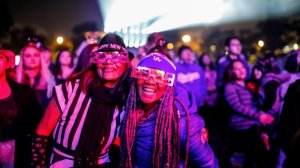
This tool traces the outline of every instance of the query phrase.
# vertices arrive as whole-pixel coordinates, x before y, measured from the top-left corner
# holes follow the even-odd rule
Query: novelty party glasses
[[[104,63],[109,59],[114,63],[127,63],[129,58],[129,56],[128,52],[121,52],[117,51],[107,52],[101,52],[95,51],[97,52],[93,52],[91,56],[91,62],[94,63]]]
[[[141,79],[148,80],[151,76],[155,82],[159,84],[170,86],[173,86],[175,78],[175,74],[162,71],[162,70],[148,68],[146,67],[139,67],[141,66],[134,68],[133,69],[131,73],[131,77]]]

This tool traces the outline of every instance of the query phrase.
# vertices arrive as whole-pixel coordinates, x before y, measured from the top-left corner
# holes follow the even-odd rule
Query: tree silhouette
[[[13,25],[14,24],[13,21],[11,14],[9,13],[8,6],[4,1],[0,1],[0,32],[0,48],[2,43],[3,45],[7,45],[3,42],[8,40],[5,39],[9,37],[9,33],[10,29]]]
[[[74,48],[77,48],[84,39],[85,41],[84,33],[88,31],[92,31],[92,32],[96,31],[100,31],[99,30],[98,26],[96,22],[83,22],[85,23],[81,23],[73,27],[72,31],[74,35],[74,37],[72,39],[73,45],[74,43]]]

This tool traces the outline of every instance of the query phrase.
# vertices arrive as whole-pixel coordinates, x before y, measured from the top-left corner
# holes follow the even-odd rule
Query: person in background
[[[11,50],[7,50],[3,49],[1,51],[3,56],[4,54],[7,58],[8,56],[9,64],[10,64],[8,69],[6,71],[7,76],[11,79],[15,79],[16,77],[16,73],[15,69],[16,65],[14,64],[16,64],[15,55]]]
[[[52,61],[51,58],[52,54],[50,49],[47,46],[43,45],[38,49],[40,49],[41,57],[44,59],[46,67],[48,67],[48,68],[52,74],[53,72],[54,74],[55,65]]]
[[[264,95],[262,85],[262,80],[266,74],[266,69],[265,64],[263,61],[259,60],[252,68],[250,78],[247,82],[246,80],[246,86],[250,91],[253,95],[253,99],[258,105],[262,105],[263,103],[263,99]]]
[[[214,63],[209,55],[205,53],[203,53],[198,59],[199,64],[202,68],[204,71],[204,75],[206,83],[207,89],[207,93],[204,105],[211,107],[215,106],[216,101],[217,99],[217,95],[218,95],[216,83],[217,77],[217,71],[216,71]]]
[[[56,79],[56,84],[60,84],[66,81],[66,80],[72,73],[74,71],[73,66],[73,58],[72,53],[68,50],[64,49],[60,51],[59,51],[57,56],[56,58],[56,62],[54,71],[55,81]]]
[[[279,120],[281,120],[282,110],[284,102],[284,98],[288,89],[290,85],[291,84],[295,82],[296,80],[300,79],[300,50],[296,50],[287,54],[286,58],[285,63],[284,69],[282,73],[285,73],[290,75],[290,79],[282,84],[281,83],[280,90],[280,113]],[[277,167],[283,167],[284,159],[285,161],[285,155],[282,149],[280,149],[279,153],[279,157],[277,165]],[[279,139],[278,137],[279,135],[277,136],[277,140]],[[280,146],[281,148],[283,147],[281,146]]]
[[[166,44],[165,37],[161,33],[156,32],[152,33],[148,36],[147,41],[144,47],[147,55],[153,52],[158,52],[162,53],[169,58],[169,54],[165,46]]]
[[[228,136],[227,134],[228,139],[224,149],[222,159],[222,163],[226,167],[230,167],[230,164],[240,164],[245,167],[252,167],[255,165],[259,167],[263,165],[264,161],[262,159],[263,157],[259,154],[262,154],[263,146],[263,142],[261,139],[261,134],[260,130],[261,126],[264,126],[272,124],[274,119],[271,115],[266,113],[263,111],[258,109],[255,102],[254,102],[252,93],[246,88],[246,68],[242,62],[238,60],[236,60],[229,63],[228,67],[226,67],[224,77],[224,93],[223,97],[229,108],[228,111],[224,109],[223,113],[228,113],[229,116],[228,121]]]
[[[132,66],[137,66],[138,62],[145,56],[146,56],[147,52],[146,54],[146,48],[145,50],[144,46],[141,46],[137,48],[137,53],[136,57],[133,58],[131,62],[132,64]]]
[[[32,89],[28,85],[20,84],[16,83],[12,77],[8,75],[8,72],[13,71],[14,66],[15,65],[11,63],[14,62],[14,53],[9,50],[2,50],[1,48],[0,53],[0,120],[0,167],[7,168],[13,168],[30,167],[31,139],[37,124],[39,120],[38,116],[40,108],[38,104],[37,100]]]
[[[94,45],[98,44],[100,40],[104,34],[102,31],[102,33],[100,32],[95,32],[89,31],[84,33],[85,39],[86,40],[81,41],[80,45],[76,48],[75,53],[73,60],[73,68],[75,69],[77,66],[77,64],[82,64],[79,59],[80,59],[79,57],[81,54],[84,48],[85,48],[89,45]]]
[[[189,46],[181,46],[178,51],[178,53],[180,60],[179,62],[175,64],[176,68],[177,82],[180,83],[184,85],[191,90],[197,104],[197,108],[200,109],[203,105],[205,101],[207,93],[207,88],[205,80],[204,70],[203,69],[199,64],[195,62],[195,58],[196,59],[192,50]]]
[[[216,103],[218,95],[218,91],[216,83],[217,77],[217,73],[214,62],[213,61],[211,57],[211,56],[206,53],[203,53],[199,58],[198,56],[198,61],[199,65],[203,68],[204,71],[204,75],[207,88],[207,93],[205,101],[204,100],[204,105],[201,111],[200,110],[200,115],[204,118],[206,125],[207,128],[210,134],[210,137],[209,142],[213,148],[214,149],[214,153],[218,156],[219,152],[217,148],[218,148],[219,141],[218,130],[219,123],[218,118],[214,116],[217,115],[216,107]]]
[[[278,157],[279,151],[279,147],[277,141],[277,126],[280,113],[280,91],[282,83],[288,80],[290,76],[287,74],[277,74],[270,72],[271,68],[267,68],[267,63],[262,59],[257,62],[252,69],[250,82],[247,82],[247,88],[252,92],[254,101],[256,102],[258,108],[273,116],[275,121],[269,125],[261,127],[261,137],[264,143],[265,149],[264,159],[264,163],[266,167],[276,167],[276,162],[274,162]]]
[[[282,108],[284,97],[288,88],[290,84],[294,82],[298,79],[300,78],[300,50],[295,50],[297,51],[293,51],[287,54],[287,59],[286,59],[283,73],[291,74],[289,80],[282,84],[281,87],[280,95],[281,105],[280,105]]]
[[[171,60],[175,63],[179,62],[179,59],[176,52],[172,49],[169,49],[167,50],[169,54],[169,59]]]
[[[123,117],[122,109],[129,90],[129,77],[131,68],[130,57],[122,38],[115,34],[109,33],[104,36],[99,43],[98,50],[94,52],[91,57],[91,65],[86,71],[76,78],[68,80],[64,83],[54,87],[54,96],[51,100],[41,121],[36,131],[36,137],[33,141],[33,165],[42,167],[45,166],[45,149],[47,148],[48,138],[52,135],[51,139],[54,141],[50,161],[46,163],[50,168],[59,167],[111,167],[108,151],[118,134]]]
[[[228,37],[225,41],[225,48],[226,54],[223,56],[219,57],[218,61],[217,62],[217,85],[220,89],[222,87],[223,77],[224,71],[228,64],[234,60],[239,60],[242,62],[246,69],[247,74],[246,79],[249,79],[250,77],[250,69],[246,58],[242,53],[242,46],[241,42],[239,38],[235,36],[230,36],[232,37]]]
[[[16,69],[16,80],[18,83],[25,84],[29,85],[34,91],[37,97],[42,109],[41,111],[44,112],[45,109],[49,102],[52,95],[53,87],[56,85],[54,77],[50,71],[46,66],[45,61],[42,57],[40,51],[36,46],[32,44],[28,44],[22,48],[20,55],[20,62]]]
[[[269,154],[274,155],[269,160],[269,164],[274,164],[274,160],[278,158],[278,154],[279,148],[277,144],[278,144],[276,136],[277,136],[277,132],[278,122],[280,115],[280,99],[281,85],[289,80],[291,76],[287,73],[281,73],[279,66],[276,64],[275,55],[270,54],[263,58],[264,65],[266,70],[261,81],[261,85],[263,93],[261,108],[261,109],[274,117],[274,123],[266,127],[265,126],[265,131],[267,131],[268,135],[268,140],[270,144],[270,150],[268,150]],[[271,166],[269,167],[275,167],[273,166],[269,165]]]
[[[181,89],[180,100],[175,98],[175,91],[176,76],[176,68],[172,61],[160,53],[151,53],[140,61],[137,67],[133,69],[131,76],[136,79],[132,84],[125,108],[126,113],[123,130],[121,136],[121,167],[131,168],[132,167],[178,167],[182,166],[201,167],[218,167],[218,163],[208,143],[208,136],[203,119],[197,113],[196,106],[189,100],[187,90]],[[188,108],[185,104],[189,104]]]
[[[277,74],[281,73],[281,70],[277,62],[276,56],[272,53],[267,53],[263,56],[262,61],[265,63],[267,72],[271,72]]]
[[[73,74],[75,74],[83,72],[88,69],[91,65],[90,58],[92,53],[98,49],[98,44],[90,44],[88,45],[84,48],[83,49],[78,58],[78,62],[76,67],[75,68],[73,72]]]
[[[278,137],[279,143],[282,149],[286,156],[286,158],[284,162],[283,167],[288,168],[298,167],[300,166],[299,162],[300,150],[300,114],[300,102],[299,104],[300,96],[300,78],[293,83],[289,86],[284,98],[284,102],[278,127]]]

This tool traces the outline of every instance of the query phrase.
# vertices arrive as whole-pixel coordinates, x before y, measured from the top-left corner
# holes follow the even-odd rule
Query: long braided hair
[[[164,95],[159,103],[154,134],[154,147],[153,154],[152,158],[154,167],[179,167],[180,159],[180,147],[179,124],[179,120],[180,116],[174,104],[174,87],[170,87],[168,86],[165,91]],[[136,84],[134,81],[131,86],[130,92],[127,100],[126,107],[126,112],[125,121],[123,125],[121,148],[121,167],[132,168],[132,150],[134,145],[138,115],[136,111],[138,106],[141,102],[137,94]],[[188,144],[189,142],[187,138],[186,149],[185,165],[187,164],[188,154]],[[188,126],[188,135],[189,133],[189,124]],[[186,111],[187,115],[189,113]]]

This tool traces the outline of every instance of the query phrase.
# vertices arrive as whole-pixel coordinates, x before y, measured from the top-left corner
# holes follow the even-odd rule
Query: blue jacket
[[[189,154],[189,158],[188,162],[189,166],[196,167],[203,167],[218,168],[218,162],[212,150],[207,142],[201,141],[201,131],[204,127],[204,121],[197,113],[197,109],[195,103],[189,99],[192,95],[189,95],[187,90],[182,87],[176,86],[175,93],[178,98],[186,105],[189,111],[190,119],[190,131]],[[152,158],[154,146],[154,133],[156,118],[156,113],[150,117],[150,118],[140,125],[137,126],[134,148],[134,159],[133,163],[134,167],[139,168],[149,168],[153,167],[153,163]],[[186,114],[183,109],[179,102],[174,102],[180,112],[180,121],[179,125],[180,133],[180,144],[181,148],[180,151],[183,152],[185,151],[186,138],[187,138]]]
[[[184,85],[192,91],[191,93],[194,94],[195,100],[198,109],[199,108],[204,104],[204,103],[207,93],[206,81],[205,80],[204,71],[202,67],[199,64],[195,63],[191,64],[187,64],[182,61],[176,63],[176,70],[177,76],[176,74],[177,79],[176,79],[178,83],[180,83]]]

